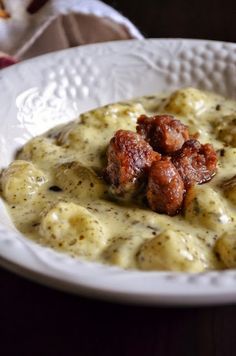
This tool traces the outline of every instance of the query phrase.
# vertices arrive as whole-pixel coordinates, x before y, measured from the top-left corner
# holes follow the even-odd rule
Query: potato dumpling
[[[99,141],[103,141],[107,143],[115,131],[119,129],[135,130],[137,117],[145,113],[144,109],[140,103],[128,104],[119,104],[113,104],[82,114],[81,115],[79,120],[69,123],[57,133],[55,133],[58,145],[65,147],[72,147],[79,144],[80,146],[84,143],[93,147],[97,145]]]
[[[18,160],[19,159],[24,159],[22,160],[37,162],[38,165],[44,167],[45,165],[46,169],[49,165],[49,162],[53,162],[51,163],[57,162],[60,157],[63,153],[63,149],[58,147],[53,143],[51,139],[41,136],[32,139],[27,143],[23,146],[22,151],[21,149],[17,155]]]
[[[93,110],[87,113],[81,115],[81,122],[100,129],[109,127],[113,129],[114,128],[131,129],[129,130],[135,129],[136,125],[137,117],[146,113],[141,103],[116,103],[118,104],[113,104],[105,106],[99,109]]]
[[[236,196],[234,197],[233,198],[234,193],[234,189],[236,194],[236,190],[234,187],[236,184],[236,148],[231,147],[227,146],[229,147],[219,149],[218,152],[218,166],[219,168],[217,173],[215,179],[217,183],[217,188],[220,188],[219,191],[224,192],[224,195],[231,200],[233,201],[231,202],[236,202]],[[232,193],[232,197],[230,193],[230,192],[231,189]]]
[[[186,89],[181,89],[176,91],[171,95],[166,104],[164,109],[169,112],[174,114],[186,116],[190,115],[192,116],[196,116],[200,114],[206,110],[207,106],[207,97],[205,93],[199,90],[192,88],[184,88]]]
[[[103,196],[106,189],[106,185],[102,179],[98,177],[92,169],[85,167],[78,162],[73,161],[62,164],[56,166],[55,171],[55,183],[62,189],[67,192],[72,194],[78,199],[86,199],[88,198],[97,199]]]
[[[137,254],[137,261],[139,269],[148,270],[166,270],[177,271],[200,272],[206,269],[213,267],[214,256],[210,251],[203,248],[202,242],[198,240],[189,234],[181,231],[167,230],[157,236],[143,243],[140,248]]]
[[[94,127],[89,127],[85,124],[80,123],[78,122],[68,124],[65,128],[58,133],[56,140],[56,144],[58,145],[58,149],[62,149],[66,151],[71,153],[73,155],[76,151],[76,158],[83,164],[87,166],[101,168],[105,166],[106,151],[107,145],[111,136],[113,135],[113,132],[107,133],[105,129],[98,128]]]
[[[204,227],[213,231],[222,231],[231,221],[227,205],[222,196],[209,186],[205,184],[203,185],[195,186],[189,190],[186,196],[185,202],[184,215],[187,221],[196,226],[202,225]]]
[[[59,202],[46,213],[42,218],[39,230],[41,237],[41,242],[52,247],[66,251],[74,255],[90,257],[96,256],[106,245],[106,240],[104,230],[98,219],[85,208],[79,205],[73,203]]]
[[[233,146],[231,147],[236,147],[236,114],[231,114],[233,115],[228,115],[223,117],[217,124],[216,129],[218,139],[222,141],[228,145]]]
[[[3,170],[1,177],[1,187],[3,192],[3,196],[9,204],[15,204],[22,203],[33,197],[38,191],[41,185],[45,183],[47,179],[43,172],[38,169],[30,162],[25,161],[21,160],[16,160],[9,165],[7,169]]]
[[[142,241],[142,238],[138,236],[129,236],[125,237],[121,236],[115,236],[110,242],[109,240],[109,245],[105,251],[104,249],[103,257],[105,261],[109,263],[118,265],[124,268],[127,268],[134,267],[133,264],[135,265],[135,254],[137,251],[138,246],[139,246]]]
[[[222,261],[227,268],[236,268],[236,234],[234,233],[225,233],[216,241],[215,250],[215,251],[219,256]]]
[[[135,130],[137,117],[144,113],[144,110],[141,104],[137,103],[133,104],[127,104],[112,104],[89,112],[81,115],[79,119],[70,123],[63,127],[59,127],[51,131],[50,135],[56,140],[56,144],[62,148],[71,152],[76,152],[77,159],[87,166],[101,168],[105,166],[107,145],[116,130],[121,129]]]
[[[222,173],[226,171],[226,170],[231,171],[231,170],[236,173],[236,148],[230,147],[225,148],[221,148],[219,152],[219,166],[223,168]]]

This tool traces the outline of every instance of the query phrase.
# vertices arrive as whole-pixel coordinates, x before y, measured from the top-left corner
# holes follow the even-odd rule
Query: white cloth
[[[44,53],[81,44],[117,39],[134,38],[142,38],[142,36],[135,26],[126,18],[114,9],[98,0],[50,0],[34,14],[29,14],[26,10],[32,0],[7,0],[4,3],[6,9],[10,15],[10,19],[0,19],[0,51],[4,52],[19,59],[27,58]]]

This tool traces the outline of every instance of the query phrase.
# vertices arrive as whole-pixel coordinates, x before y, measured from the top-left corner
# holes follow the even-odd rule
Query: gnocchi
[[[76,255],[77,254],[82,256],[91,257],[97,255],[106,244],[106,239],[104,230],[98,219],[85,208],[73,203],[60,202],[53,207],[43,216],[39,229],[39,235],[40,233],[42,243],[47,244],[58,249],[62,249]]]
[[[140,248],[137,254],[137,262],[139,267],[144,270],[172,270],[177,271],[200,272],[213,267],[215,261],[214,254],[204,249],[200,240],[196,240],[191,234],[180,231],[166,230],[157,236],[143,243]]]
[[[216,131],[217,131],[218,139],[222,141],[228,145],[233,146],[231,147],[236,147],[236,114],[232,114],[234,115],[228,115],[223,117],[217,124]]]
[[[16,155],[16,160],[0,172],[0,194],[5,201],[16,227],[28,237],[41,244],[69,254],[76,257],[118,266],[128,269],[200,272],[216,269],[236,268],[236,238],[233,234],[236,230],[236,132],[235,125],[236,102],[218,95],[193,88],[183,88],[171,93],[142,97],[119,103],[107,105],[80,115],[76,120],[54,128],[43,134],[28,141]],[[150,141],[150,152],[158,151],[154,144],[158,134],[152,135],[148,125],[136,128],[138,118],[159,116],[173,116],[183,124],[176,125],[177,134],[180,126],[186,130],[183,141],[198,140],[203,144],[210,143],[217,152],[218,165],[211,176],[211,181],[203,180],[196,180],[187,187],[183,184],[179,215],[170,216],[152,211],[148,206],[147,196],[151,196],[157,207],[161,207],[154,189],[150,190],[150,172],[154,171],[148,166],[144,168],[140,165],[140,176],[149,183],[149,195],[146,186],[134,169],[143,156],[130,151],[126,141],[116,150],[117,156],[124,151],[132,155],[135,161],[127,180],[131,184],[137,180],[137,188],[132,195],[125,194],[117,198],[111,191],[108,182],[106,166],[109,156],[107,148],[111,139],[117,130],[127,130],[137,138],[141,131],[145,142]],[[120,176],[125,182],[126,174],[121,174],[127,165],[126,154],[119,168],[111,150],[112,178],[115,188]],[[205,161],[202,155],[189,156],[190,167],[197,167],[193,160]],[[176,157],[169,150],[168,162],[178,168]],[[163,130],[166,140],[176,134],[168,135],[168,127]],[[162,164],[165,150],[157,154]],[[163,185],[168,183],[168,173],[162,181]],[[172,189],[174,200],[178,191]],[[179,170],[183,182],[185,173]],[[157,162],[156,152],[152,159]],[[201,163],[201,169],[205,171],[205,166]],[[178,149],[183,148],[182,140]],[[139,125],[145,119],[139,119]]]
[[[107,188],[105,184],[102,179],[97,176],[93,170],[82,165],[79,162],[73,161],[71,162],[64,163],[56,166],[55,179],[56,184],[69,194],[79,197],[79,200],[89,198],[94,199],[104,196],[105,192]]]
[[[235,233],[225,233],[218,239],[215,246],[215,250],[224,264],[227,268],[236,268],[236,237]]]
[[[21,160],[17,160],[12,162],[7,169],[3,170],[1,177],[1,181],[2,193],[3,196],[9,204],[20,204],[32,199],[36,195],[40,188],[46,181],[47,179],[45,174],[34,166],[31,162]]]
[[[197,226],[200,224],[206,228],[215,231],[222,231],[227,228],[231,221],[229,210],[226,203],[223,198],[215,190],[208,186],[200,185],[193,188],[188,192],[185,201],[185,207],[184,211],[185,217],[190,223]]]
[[[201,91],[194,88],[185,88],[187,89],[182,89],[175,92],[169,97],[165,106],[165,110],[174,114],[177,114],[185,116],[197,116],[203,113],[207,108],[208,101],[205,93]]]

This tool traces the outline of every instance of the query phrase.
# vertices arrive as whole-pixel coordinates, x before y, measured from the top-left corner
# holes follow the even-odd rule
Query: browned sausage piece
[[[154,162],[151,167],[149,173],[147,192],[147,197],[150,208],[155,211],[159,213],[164,213],[172,216],[178,213],[181,208],[183,201],[185,190],[183,181],[174,165],[168,158],[164,158],[164,159]]]
[[[117,194],[121,194],[131,191],[140,185],[147,175],[148,170],[154,160],[159,159],[161,157],[158,153],[154,152],[152,148],[141,136],[134,132],[125,130],[118,130],[110,142],[108,149],[108,162],[105,175],[108,182],[112,185],[113,191]]]
[[[194,139],[186,141],[181,149],[173,155],[172,161],[178,171],[184,182],[185,189],[188,189],[196,183],[198,184],[202,184],[212,179],[216,172],[217,159],[217,155],[212,145],[208,144],[203,145],[198,141]]]
[[[152,117],[148,117],[142,114],[138,119],[137,123],[137,131],[152,146],[155,151],[165,154],[170,154],[181,148],[185,141],[189,139],[189,135],[188,128],[181,122],[170,115],[157,115]]]

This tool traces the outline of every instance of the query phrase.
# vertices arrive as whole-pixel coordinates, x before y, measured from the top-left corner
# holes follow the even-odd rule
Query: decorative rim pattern
[[[46,130],[55,125],[72,119],[83,111],[112,102],[142,95],[152,94],[156,92],[170,90],[189,85],[218,92],[224,95],[236,98],[236,44],[210,41],[173,39],[167,40],[150,39],[113,42],[85,46],[42,56],[22,63],[1,72],[0,81],[1,88],[0,101],[1,124],[0,145],[0,167],[8,164],[17,148],[29,138]],[[236,301],[236,270],[195,274],[163,272],[144,272],[131,270],[125,271],[119,268],[81,261],[38,245],[18,233],[12,225],[1,201],[0,203],[0,264],[22,275],[52,286],[73,292],[112,300],[148,304],[209,304],[224,303]]]

